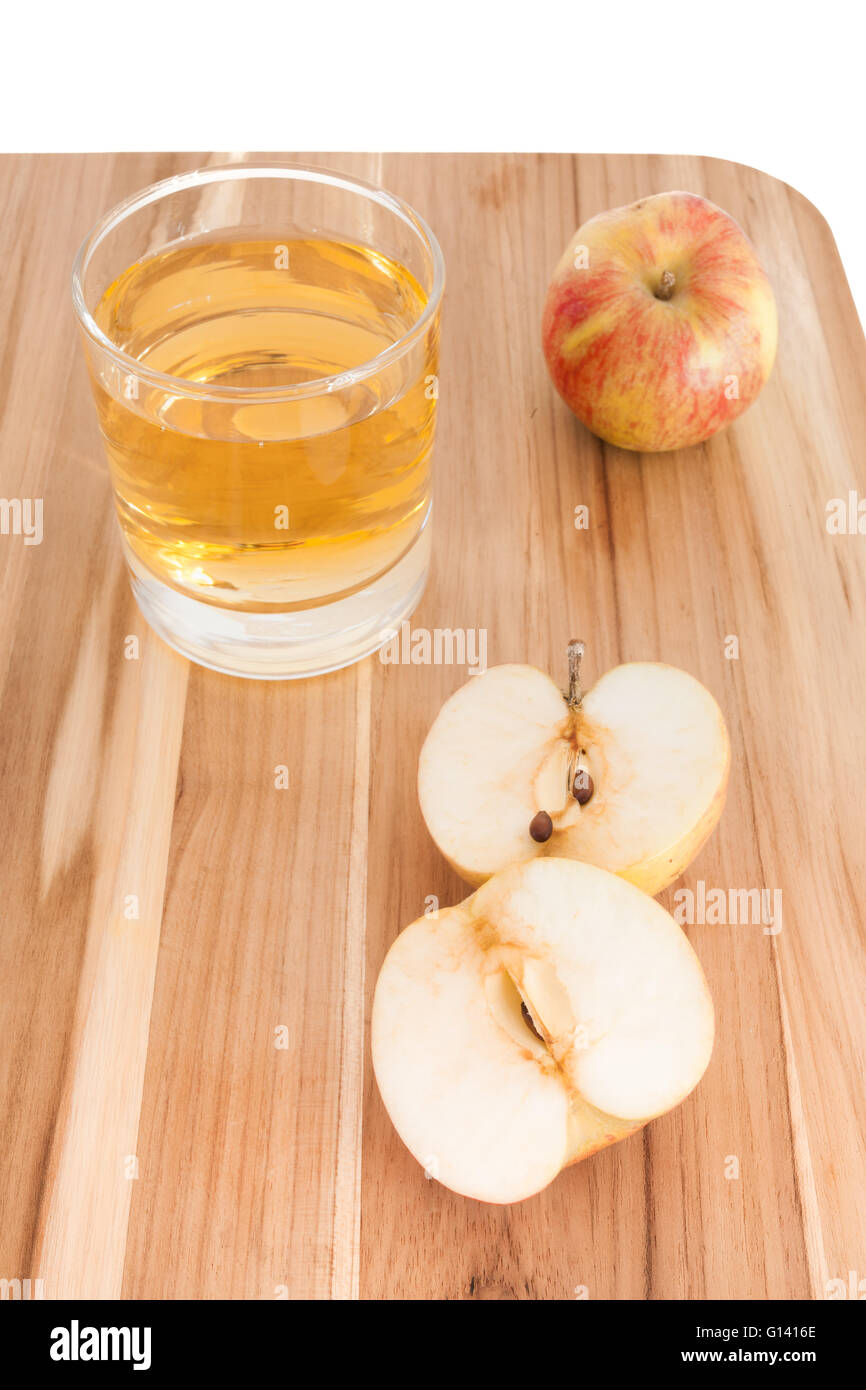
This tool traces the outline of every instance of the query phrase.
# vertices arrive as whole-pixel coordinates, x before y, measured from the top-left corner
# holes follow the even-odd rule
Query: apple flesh
[[[777,347],[777,311],[771,286],[744,232],[728,214],[698,195],[678,191],[653,196],[594,217],[578,230],[557,266],[546,296],[542,325],[543,350],[554,385],[577,417],[594,433],[609,443],[631,450],[653,452],[683,448],[706,440],[741,414],[757,396],[771,373]]]
[[[472,678],[446,702],[428,733],[419,758],[418,789],[422,814],[435,843],[461,877],[475,886],[510,864],[540,857],[576,858],[622,876],[653,896],[684,872],[722,815],[731,752],[723,716],[711,693],[687,672],[660,663],[628,663],[610,670],[580,700],[569,703],[548,675],[529,665],[500,665]],[[577,772],[593,788],[584,805],[575,792]],[[536,840],[538,813],[545,813],[551,825],[547,838]]]
[[[396,938],[383,964],[375,991],[372,1018],[372,1061],[384,1104],[402,1140],[430,1175],[458,1193],[492,1203],[515,1203],[542,1189],[564,1168],[625,1137],[682,1101],[699,1081],[710,1059],[714,1029],[713,1007],[700,963],[682,930],[658,903],[618,877],[588,865],[562,859],[545,859],[512,866],[492,878],[463,903],[416,920]]]

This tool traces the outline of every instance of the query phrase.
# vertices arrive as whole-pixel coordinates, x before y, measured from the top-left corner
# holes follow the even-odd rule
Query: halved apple
[[[375,993],[372,1020],[372,1057],[381,1097],[402,1140],[433,1177],[458,1193],[492,1203],[518,1202],[545,1187],[561,1169],[626,1136],[682,1101],[699,1081],[711,1056],[714,1028],[712,1004],[701,966],[684,933],[660,904],[614,874],[572,860],[545,859],[508,867],[459,905],[416,920],[396,938],[382,966]]]
[[[717,823],[723,807],[730,760],[729,738],[721,712],[710,692],[688,672],[660,663],[628,663],[610,670],[583,696],[579,688],[579,663],[583,643],[570,643],[570,691],[565,697],[546,674],[528,665],[502,665],[473,677],[446,702],[432,726],[420,753],[418,784],[420,806],[431,836],[453,867],[467,881],[476,886],[507,865],[541,856],[573,858],[613,871],[653,896],[679,876],[699,851]]]

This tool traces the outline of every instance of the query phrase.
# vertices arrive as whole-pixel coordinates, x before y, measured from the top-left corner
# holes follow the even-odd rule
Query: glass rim
[[[274,403],[333,393],[363,381],[399,360],[425,333],[438,310],[444,288],[445,274],[444,259],[437,239],[426,221],[407,202],[369,181],[333,170],[286,161],[238,162],[208,166],[168,177],[142,188],[114,205],[92,226],[79,247],[72,269],[72,300],[78,324],[92,342],[121,366],[125,373],[178,396],[227,401],[249,399]],[[434,281],[420,316],[396,341],[370,359],[342,372],[300,383],[265,387],[216,387],[151,369],[113,343],[97,324],[84,299],[83,280],[92,256],[107,234],[132,214],[175,192],[222,181],[236,181],[254,178],[286,178],[337,186],[349,192],[364,196],[398,215],[418,236],[431,256]]]

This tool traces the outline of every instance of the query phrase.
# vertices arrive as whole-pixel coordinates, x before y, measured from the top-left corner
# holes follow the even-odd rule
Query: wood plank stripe
[[[809,1130],[791,1028],[789,1010],[784,987],[777,943],[775,936],[772,940],[778,987],[788,1091],[788,1099],[799,1196],[803,1220],[803,1227],[812,1297],[820,1300],[826,1296],[827,1285],[830,1277],[825,1249],[820,1204],[809,1142]]]
[[[371,769],[371,719],[372,661],[366,661],[358,665],[355,698],[355,752],[352,817],[346,906],[340,1068],[340,1083],[334,1205],[333,1254],[331,1277],[331,1297],[335,1299],[359,1298],[360,1261],[361,1179],[365,1033],[364,1021],[367,887],[367,871],[369,844],[369,788]]]
[[[49,1298],[112,1298],[120,1296],[131,1191],[138,1175],[136,1149],[185,699],[189,665],[154,637],[140,620],[141,660],[127,662],[117,648],[103,659],[123,662],[120,687],[99,780],[99,810],[94,829],[95,857],[93,892],[70,1052],[71,1064],[50,1162],[49,1200],[35,1260]],[[56,750],[58,776],[70,778],[69,797],[76,792],[76,762],[66,757],[67,744],[60,740]],[[85,644],[79,661],[90,668],[91,648]],[[48,810],[53,817],[63,797],[57,791]],[[76,708],[74,680],[70,708]]]

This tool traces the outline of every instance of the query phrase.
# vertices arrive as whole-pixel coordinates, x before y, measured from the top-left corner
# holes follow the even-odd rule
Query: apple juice
[[[427,296],[407,268],[379,252],[334,239],[245,236],[241,231],[219,240],[187,239],[131,265],[107,289],[93,316],[105,335],[144,370],[92,380],[125,542],[137,562],[177,590],[215,605],[252,611],[290,611],[343,598],[383,574],[411,547],[425,523],[430,505],[430,461],[435,413],[436,336],[432,334],[422,362],[413,352],[357,380],[338,376],[371,361],[401,339],[422,313]],[[179,394],[152,372],[193,384],[193,394]],[[339,379],[327,389],[313,384],[335,376]]]

